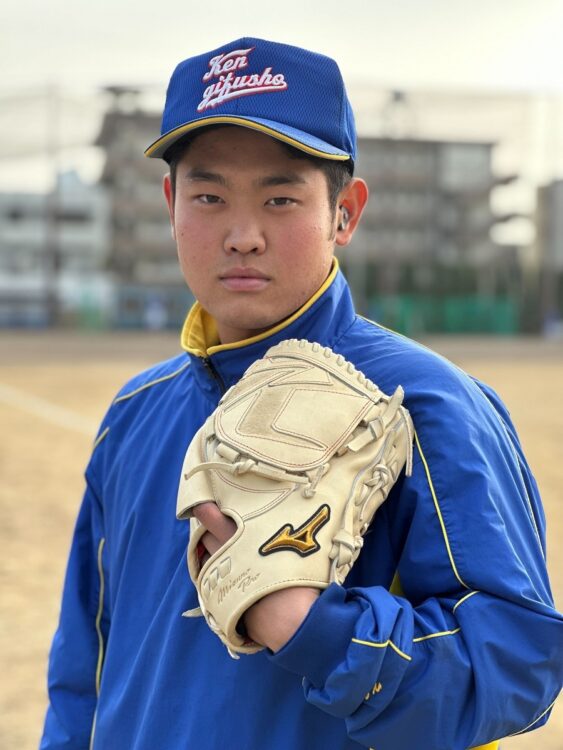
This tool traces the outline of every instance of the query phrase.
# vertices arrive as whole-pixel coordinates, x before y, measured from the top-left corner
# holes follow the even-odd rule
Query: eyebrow
[[[306,184],[307,181],[300,175],[296,173],[289,173],[285,174],[273,175],[263,177],[256,181],[259,187],[271,187],[283,185],[300,184]]]
[[[197,168],[191,168],[186,175],[186,179],[191,182],[210,182],[218,184],[224,187],[227,187],[227,180],[220,174]]]
[[[259,187],[272,187],[284,185],[306,184],[307,180],[297,173],[291,172],[290,173],[269,175],[256,179],[255,184]],[[223,175],[193,166],[186,174],[186,179],[190,182],[209,182],[228,187],[228,181]]]

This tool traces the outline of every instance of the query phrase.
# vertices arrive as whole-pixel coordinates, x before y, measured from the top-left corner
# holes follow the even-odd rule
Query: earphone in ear
[[[341,219],[338,225],[338,231],[344,230],[347,226],[350,218],[348,209],[343,205],[340,206],[341,214]]]

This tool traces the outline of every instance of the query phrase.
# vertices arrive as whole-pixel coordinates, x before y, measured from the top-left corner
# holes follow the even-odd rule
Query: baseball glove
[[[411,417],[402,405],[403,392],[400,386],[390,398],[339,354],[314,342],[293,339],[281,342],[248,368],[242,379],[228,391],[191,442],[184,461],[178,495],[177,518],[192,518],[188,553],[188,570],[197,590],[200,608],[183,613],[188,616],[202,615],[232,653],[254,653],[263,647],[247,639],[236,627],[247,609],[266,595],[282,588],[301,586],[324,589],[332,582],[342,583],[359,555],[364,535],[378,507],[384,502],[406,462],[406,474],[411,473],[413,430]],[[238,525],[235,534],[201,566],[199,542],[206,530],[191,514],[194,506],[211,500]]]

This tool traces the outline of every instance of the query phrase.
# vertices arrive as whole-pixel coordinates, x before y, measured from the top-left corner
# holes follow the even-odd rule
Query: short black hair
[[[311,155],[282,141],[278,141],[291,158],[305,160],[311,163],[325,175],[328,189],[329,205],[332,214],[336,211],[338,197],[343,188],[350,182],[353,174],[353,163],[351,159],[346,161],[327,159]],[[224,127],[241,127],[228,124],[217,124],[195,130],[180,139],[166,150],[162,158],[169,164],[172,195],[174,199],[178,164],[190,146],[198,136],[213,129]]]

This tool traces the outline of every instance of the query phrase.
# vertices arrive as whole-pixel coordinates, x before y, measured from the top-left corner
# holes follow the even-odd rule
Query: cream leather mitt
[[[250,367],[239,382],[224,395],[217,408],[194,437],[185,456],[178,493],[177,518],[191,520],[187,568],[198,593],[200,608],[185,615],[202,615],[232,653],[253,653],[263,648],[246,637],[240,621],[246,610],[261,598],[282,588],[304,586],[325,589],[331,582],[342,583],[358,557],[367,528],[405,466],[407,475],[411,473],[413,428],[410,416],[402,404],[403,392],[400,386],[390,398],[339,354],[314,342],[292,339],[276,345]],[[201,566],[198,544],[206,530],[192,515],[193,507],[207,501],[214,501],[222,512],[236,521],[235,534]]]

